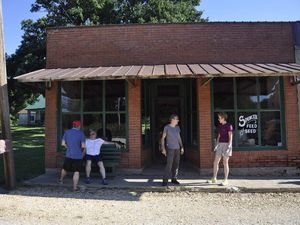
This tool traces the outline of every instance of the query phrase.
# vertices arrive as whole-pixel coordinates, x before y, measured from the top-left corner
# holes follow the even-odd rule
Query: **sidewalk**
[[[81,174],[79,185],[83,190],[100,189],[123,189],[135,191],[187,191],[210,192],[241,192],[245,193],[260,192],[264,193],[271,192],[300,192],[300,177],[284,177],[286,176],[278,177],[230,177],[229,185],[225,187],[219,185],[222,180],[220,179],[217,184],[210,184],[206,183],[207,177],[200,177],[197,172],[189,168],[185,168],[181,169],[178,178],[180,185],[176,186],[170,183],[168,187],[161,187],[163,166],[160,168],[150,168],[144,170],[143,174],[138,175],[118,174],[116,177],[108,179],[109,185],[100,185],[100,175],[96,174],[91,178],[92,183],[88,185],[84,183],[84,173]],[[30,180],[24,181],[21,185],[29,187],[43,186],[48,187],[62,187],[71,189],[72,185],[72,174],[66,177],[63,184],[59,184],[57,183],[60,171],[57,169],[50,169],[52,170],[47,170],[45,174]]]

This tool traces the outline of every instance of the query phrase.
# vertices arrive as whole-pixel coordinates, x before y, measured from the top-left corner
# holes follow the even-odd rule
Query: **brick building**
[[[300,141],[297,90],[293,77],[300,74],[300,65],[295,63],[295,40],[299,40],[300,35],[294,27],[299,27],[299,22],[255,22],[229,23],[219,22],[214,23],[125,25],[111,25],[88,27],[49,28],[47,34],[47,61],[45,69],[20,76],[16,78],[23,82],[46,82],[46,117],[45,162],[47,168],[57,167],[57,161],[60,156],[60,141],[63,131],[69,127],[73,119],[81,119],[85,133],[90,128],[97,129],[100,135],[122,144],[123,150],[120,168],[139,172],[148,165],[162,159],[158,149],[158,141],[162,127],[166,124],[171,113],[178,113],[186,152],[183,157],[186,162],[204,173],[211,169],[214,155],[213,148],[215,138],[216,112],[228,112],[229,122],[234,125],[234,133],[233,156],[230,161],[233,172],[248,173],[285,172],[294,173],[300,160]]]

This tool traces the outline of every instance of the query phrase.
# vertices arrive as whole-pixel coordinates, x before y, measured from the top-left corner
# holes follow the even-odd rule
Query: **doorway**
[[[175,114],[179,116],[179,125],[181,130],[181,134],[183,138],[186,136],[185,127],[185,104],[184,99],[185,87],[184,82],[177,80],[173,81],[163,81],[154,83],[153,88],[151,116],[152,138],[152,160],[158,162],[164,162],[166,157],[163,157],[159,150],[159,144],[160,140],[163,130],[164,126],[169,123],[169,118],[171,114]]]

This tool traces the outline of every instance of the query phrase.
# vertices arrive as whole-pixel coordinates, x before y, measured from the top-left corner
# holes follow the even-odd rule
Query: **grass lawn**
[[[37,176],[45,172],[44,163],[44,138],[45,136],[44,131],[44,127],[30,127],[12,126],[11,128],[12,136],[12,140],[13,138],[12,144],[14,152],[14,156],[16,175],[18,181],[31,178]],[[0,183],[4,183],[3,166],[3,157],[4,156],[0,155]]]

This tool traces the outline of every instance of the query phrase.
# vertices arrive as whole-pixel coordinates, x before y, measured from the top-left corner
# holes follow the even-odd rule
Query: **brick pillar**
[[[141,169],[142,165],[141,148],[142,145],[141,140],[141,82],[140,80],[136,80],[132,83],[128,82],[128,139],[129,143],[128,144],[129,148],[128,157],[128,164],[129,162],[128,168],[133,169]]]
[[[200,155],[199,153],[200,161],[200,168],[211,168],[212,166],[213,159],[214,155],[211,149],[212,149],[211,122],[211,93],[210,82],[205,85],[202,84],[203,80],[204,79],[197,79],[197,101],[198,113],[199,141],[199,149]]]
[[[45,93],[46,97],[45,118],[45,167],[48,168],[54,168],[56,167],[57,145],[57,89],[58,85],[57,82],[52,82],[52,85],[50,89],[46,89]]]

